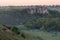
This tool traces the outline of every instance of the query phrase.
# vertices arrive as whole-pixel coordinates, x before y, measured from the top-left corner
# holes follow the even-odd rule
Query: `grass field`
[[[56,34],[46,32],[33,30],[23,30],[24,32],[30,35],[33,35],[35,37],[40,37],[44,40],[60,40],[60,36],[58,35],[54,35]]]

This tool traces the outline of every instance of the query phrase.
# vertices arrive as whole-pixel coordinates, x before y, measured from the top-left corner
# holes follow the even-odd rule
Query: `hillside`
[[[59,34],[51,33],[46,32],[38,30],[26,30],[28,29],[24,30],[23,29],[19,30],[19,32],[19,34],[17,29],[16,30],[17,26],[16,27],[14,26],[9,26],[13,28],[11,29],[10,30],[8,25],[2,25],[4,24],[1,25],[0,23],[0,40],[54,40],[52,39],[57,40],[59,40],[60,39],[60,35]],[[23,27],[21,26],[23,25],[19,26],[20,27]],[[21,28],[18,28],[19,29]],[[37,35],[36,36],[36,34],[37,34]]]
[[[4,9],[0,10],[0,24],[6,24],[15,25],[19,25],[25,23],[25,22],[30,20],[34,20],[38,18],[60,18],[60,12],[51,10],[48,10],[49,13],[47,14],[37,13],[31,14],[27,13],[27,10],[29,9],[7,9],[3,10]]]
[[[34,8],[26,8],[22,9],[18,8],[4,8],[0,9],[0,40],[60,40],[60,12],[55,10],[56,9],[52,10],[48,9],[45,7],[36,7],[38,8],[32,7]]]
[[[16,32],[11,30],[13,30],[6,27],[7,25],[4,26],[4,25],[0,25],[0,40],[43,40],[42,38],[39,37],[39,38],[35,37],[22,31],[19,32],[19,34],[18,33],[16,34],[17,31]],[[40,38],[40,39],[39,39]]]
[[[36,30],[34,29],[36,29],[49,32],[60,32],[60,18],[38,18],[38,19],[26,22],[24,25],[29,28],[32,29]]]
[[[58,7],[46,7],[51,10],[55,10],[60,12],[60,6]]]

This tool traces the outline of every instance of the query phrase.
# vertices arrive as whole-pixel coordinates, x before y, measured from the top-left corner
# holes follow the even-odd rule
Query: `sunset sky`
[[[19,5],[17,6],[28,5],[60,5],[60,0],[0,0],[0,6],[14,6],[12,5],[16,6]]]

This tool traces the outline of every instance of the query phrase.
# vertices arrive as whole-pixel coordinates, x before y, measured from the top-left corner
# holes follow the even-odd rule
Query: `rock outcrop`
[[[47,7],[37,7],[35,8],[29,8],[28,13],[32,14],[36,13],[40,13],[45,14],[45,13],[48,14],[49,13]]]

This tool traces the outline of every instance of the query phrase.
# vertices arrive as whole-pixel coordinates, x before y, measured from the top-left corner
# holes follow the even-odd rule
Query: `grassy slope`
[[[18,35],[12,31],[5,27],[1,25],[0,26],[0,40],[42,40],[41,38],[39,39],[38,38],[31,35],[23,32],[23,31]],[[24,34],[25,38],[24,38],[20,35]],[[5,31],[5,29],[6,29],[6,30]]]
[[[22,30],[22,32],[25,32],[23,33],[30,35],[28,36],[32,36],[41,40],[60,40],[60,34],[55,34],[55,32],[50,33],[50,32],[43,31],[35,30]],[[18,27],[19,29],[20,24]],[[56,21],[58,19],[57,17]],[[54,19],[53,18],[53,20],[54,20]],[[22,25],[21,24],[21,26],[22,26]],[[28,37],[27,36],[27,38],[28,38]]]
[[[4,27],[1,25],[0,26],[0,39],[3,40],[17,40],[21,38],[17,38],[19,37],[14,33],[8,29]],[[6,31],[2,29],[7,29]]]
[[[54,34],[41,31],[37,31],[33,30],[27,31],[23,30],[24,32],[32,35],[36,37],[40,37],[44,40],[60,40],[60,36]]]

